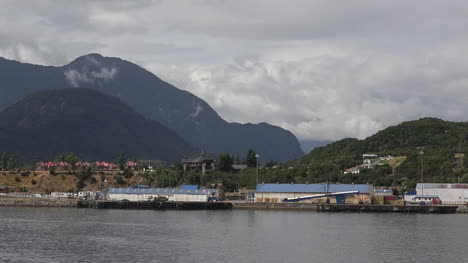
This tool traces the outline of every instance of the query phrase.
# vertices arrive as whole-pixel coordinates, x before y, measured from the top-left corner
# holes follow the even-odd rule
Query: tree
[[[56,157],[54,161],[57,162],[65,162],[65,153],[62,153]]]
[[[14,170],[16,167],[16,162],[14,158],[12,157],[11,156],[8,160],[7,167],[8,170]]]
[[[230,172],[232,169],[233,162],[233,158],[228,154],[220,154],[217,161],[217,167],[219,167],[219,170],[225,172]]]
[[[5,152],[1,154],[0,161],[0,168],[4,170],[7,170],[8,160],[7,154]]]
[[[80,159],[73,153],[62,153],[55,158],[55,162],[65,162],[73,166],[76,163],[80,161]]]
[[[265,167],[270,168],[274,167],[274,166],[278,165],[278,162],[276,161],[271,160],[265,164]]]
[[[125,169],[126,159],[125,153],[121,153],[117,161],[117,162],[119,165],[120,170],[124,170]]]
[[[0,170],[14,170],[16,167],[16,160],[10,154],[10,156],[6,153],[5,152],[0,155]]]
[[[254,150],[250,149],[249,148],[246,158],[246,163],[248,167],[256,167],[257,161],[256,154]]]
[[[196,173],[190,172],[186,174],[185,175],[182,179],[182,184],[195,185],[199,185],[200,183],[200,175]]]

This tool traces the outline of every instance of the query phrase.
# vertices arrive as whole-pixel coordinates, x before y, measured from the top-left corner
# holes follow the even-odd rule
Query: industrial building
[[[214,197],[218,195],[217,189],[191,189],[169,188],[160,188],[138,187],[133,188],[110,188],[108,192],[109,200],[117,200],[140,201],[146,201],[155,199],[159,197],[164,197],[168,199],[168,201],[199,202],[207,202],[210,197]]]
[[[442,204],[464,204],[468,203],[468,184],[460,184],[438,183],[418,183],[416,187],[417,195],[420,196],[437,196],[442,202]]]
[[[413,201],[413,200],[417,195],[417,191],[406,191],[408,192],[404,192],[403,197],[404,197],[404,201],[408,203],[414,202]]]
[[[262,184],[257,185],[255,196],[255,202],[262,203],[282,203],[286,198],[305,197],[321,194],[333,194],[334,196],[329,197],[329,203],[346,203],[350,204],[367,203],[371,203],[371,197],[373,193],[373,186],[366,184]],[[326,202],[326,197],[321,198],[313,198],[297,201],[303,203],[322,203]],[[336,194],[338,193],[351,192],[355,191],[358,193],[352,194]]]

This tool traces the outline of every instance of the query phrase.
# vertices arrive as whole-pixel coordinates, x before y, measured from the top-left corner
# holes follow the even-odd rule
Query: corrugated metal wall
[[[444,204],[464,204],[468,202],[468,189],[446,188],[424,188],[424,190],[423,194],[426,195],[434,195],[438,196],[441,200],[443,205]],[[417,193],[418,195],[422,195],[422,188],[417,188]]]
[[[122,200],[126,199],[130,201],[147,201],[150,197],[154,198],[158,196],[165,196],[170,201],[175,201],[196,202],[206,202],[208,199],[208,195],[193,195],[183,194],[165,195],[143,194],[118,194],[108,193],[110,200]]]
[[[281,203],[286,198],[291,198],[296,197],[307,196],[317,194],[322,194],[320,193],[255,193],[255,202],[260,203]],[[360,194],[358,195],[347,195],[345,201],[346,203],[357,204],[360,202],[371,203],[370,194]],[[325,198],[320,198],[316,199],[312,199],[304,200],[300,201],[300,203],[304,203],[325,202]],[[336,203],[336,198],[331,196],[330,201],[332,203]]]

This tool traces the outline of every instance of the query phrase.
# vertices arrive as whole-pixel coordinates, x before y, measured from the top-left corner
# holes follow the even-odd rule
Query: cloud
[[[81,83],[93,83],[93,80],[89,78],[87,73],[82,73],[76,70],[68,70],[64,72],[64,74],[66,79],[72,87],[79,88]]]
[[[197,118],[198,116],[204,109],[201,105],[197,105],[194,110],[194,112],[190,114],[190,118],[193,119]]]
[[[64,2],[50,0],[21,2],[23,1],[2,1],[0,12],[0,56],[25,62],[49,65],[63,65],[83,54],[96,53],[126,59],[145,67],[179,88],[188,90],[205,100],[227,120],[239,122],[268,122],[293,131],[300,139],[339,139],[345,137],[365,137],[390,125],[425,116],[433,116],[456,121],[467,121],[468,111],[464,106],[468,98],[468,36],[464,33],[468,25],[468,3],[464,1],[445,2],[434,0],[421,2],[400,0],[390,1],[365,0],[348,2],[338,2],[319,0],[271,1],[267,0],[233,1],[196,0],[190,1],[86,1]],[[120,70],[101,65],[94,68],[68,70],[64,75],[73,86],[116,78]],[[194,107],[193,117],[199,113]]]
[[[90,71],[92,72],[81,71],[74,69],[65,70],[64,74],[66,79],[72,87],[79,88],[81,84],[92,83],[98,80],[102,80],[107,81],[114,79],[114,78],[119,71],[116,67],[109,68],[105,67],[100,67],[99,71]],[[98,63],[93,57],[94,63]]]
[[[118,73],[118,69],[116,67],[108,68],[104,67],[100,69],[101,70],[97,72],[95,71],[91,72],[91,74],[94,78],[98,79],[109,80],[113,79],[116,74]]]
[[[358,54],[345,56],[323,56],[290,62],[265,60],[258,57],[245,57],[238,59],[227,65],[220,67],[198,65],[185,67],[149,66],[153,71],[158,72],[167,81],[177,83],[179,87],[189,90],[209,103],[228,121],[257,123],[264,121],[275,124],[290,130],[302,139],[334,140],[346,137],[364,138],[390,125],[397,124],[402,121],[428,116],[435,116],[450,120],[460,120],[468,117],[468,109],[463,105],[468,96],[468,76],[464,71],[468,70],[468,63],[450,63],[454,58],[442,53],[434,51],[431,57],[425,56],[408,58],[404,57],[378,55],[364,58]],[[459,61],[467,61],[468,57],[459,57]]]

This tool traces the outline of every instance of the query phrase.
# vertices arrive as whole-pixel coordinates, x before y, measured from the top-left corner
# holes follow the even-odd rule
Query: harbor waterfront
[[[387,205],[365,204],[321,204],[299,203],[233,203],[235,209],[258,209],[281,210],[304,210],[322,212],[358,212],[397,213],[434,213],[447,214],[459,212],[466,212],[465,206],[457,206],[441,205],[431,206],[409,205]]]
[[[435,205],[419,206],[421,205],[386,205],[364,204],[322,204],[300,203],[257,203],[235,202],[184,202],[162,201],[118,201],[96,200],[92,201],[88,200],[62,199],[28,198],[18,198],[4,197],[0,199],[0,207],[57,207],[80,208],[107,209],[129,209],[152,210],[217,210],[236,209],[259,210],[295,210],[325,212],[368,212],[391,213],[464,213],[468,212],[465,206]]]
[[[466,262],[468,252],[465,248],[468,241],[467,215],[352,213],[314,213],[299,211],[249,210],[194,210],[190,211],[170,210],[163,211],[145,210],[34,208],[0,207],[0,221],[1,241],[0,254],[2,262],[223,262],[227,263],[250,262],[401,262]]]

